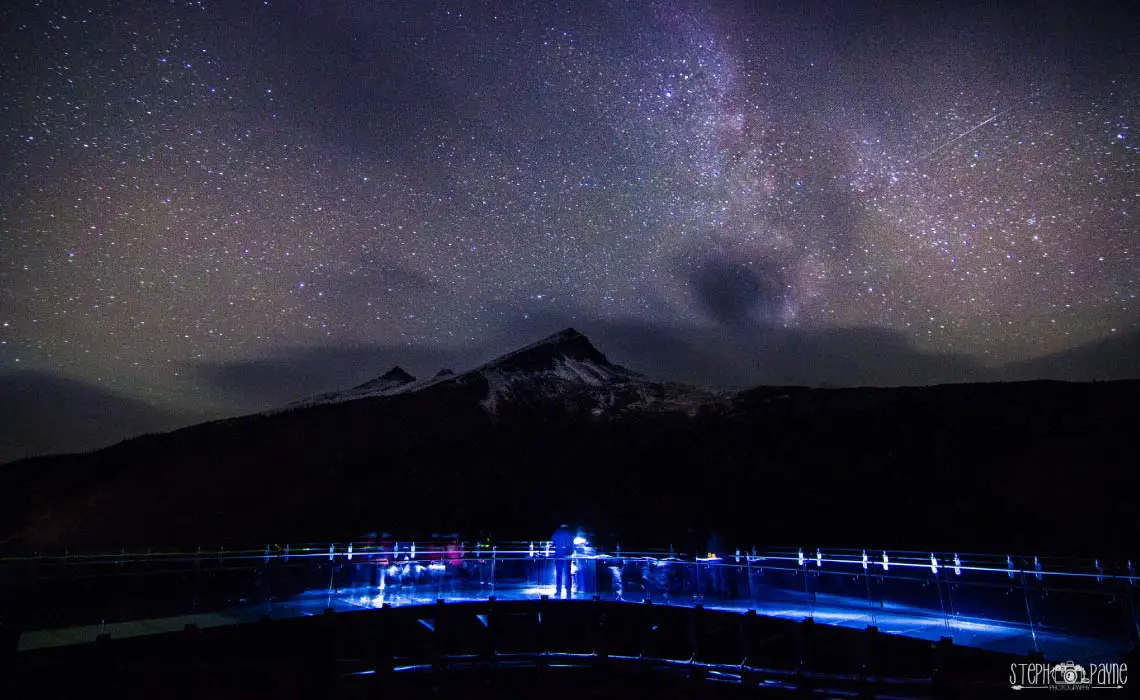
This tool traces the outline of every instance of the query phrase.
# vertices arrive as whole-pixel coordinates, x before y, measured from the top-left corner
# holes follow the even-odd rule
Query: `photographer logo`
[[[1127,682],[1127,663],[1093,663],[1086,666],[1070,661],[1060,663],[1015,663],[1010,665],[1010,682],[1012,690],[1044,689],[1058,691],[1080,691],[1096,689],[1123,689]]]

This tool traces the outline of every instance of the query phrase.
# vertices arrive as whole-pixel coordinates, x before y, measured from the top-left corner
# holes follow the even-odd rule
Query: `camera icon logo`
[[[1057,685],[1064,685],[1073,686],[1087,684],[1092,682],[1083,666],[1072,662],[1057,663],[1052,670],[1053,682]]]

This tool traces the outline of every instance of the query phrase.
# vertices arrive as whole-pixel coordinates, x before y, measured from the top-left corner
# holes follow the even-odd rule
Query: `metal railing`
[[[718,556],[692,556],[670,551],[603,551],[582,544],[570,558],[572,596],[618,601],[721,608],[850,627],[875,627],[884,632],[1020,654],[1033,652],[1052,658],[1095,660],[1116,659],[1140,639],[1137,611],[1137,573],[1131,563],[929,552],[808,548],[733,549]],[[204,626],[310,614],[328,609],[347,610],[453,601],[554,597],[555,556],[548,541],[476,543],[453,540],[284,544],[237,550],[160,551],[45,555],[0,558],[0,580],[7,609],[18,610],[22,649],[57,643],[93,641],[100,635],[124,636],[192,624]]]

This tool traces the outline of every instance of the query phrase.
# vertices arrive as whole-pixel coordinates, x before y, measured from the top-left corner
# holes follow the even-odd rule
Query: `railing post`
[[[814,614],[814,598],[810,590],[809,580],[809,572],[807,568],[803,552],[801,547],[798,556],[798,562],[800,574],[803,578],[803,583],[805,595],[805,601],[808,607],[808,614],[809,620]]]
[[[693,563],[693,568],[696,580],[696,588],[694,598],[698,605],[703,603],[702,580],[701,564],[700,564],[699,555]]]
[[[1039,654],[1040,652],[1032,610],[1027,579],[1024,569],[1020,572],[1027,617],[1033,645],[1032,654]]]
[[[940,606],[942,614],[945,632],[943,639],[953,641],[953,633],[949,616],[946,609],[946,604],[942,586],[942,578],[939,566],[933,552],[931,555],[931,569],[933,573],[935,585],[938,592]]]
[[[873,603],[873,599],[870,570],[865,561],[864,566],[864,574],[867,596],[868,610],[871,623],[870,627],[874,628],[877,627],[877,617]],[[865,552],[863,557],[867,558]]]
[[[745,556],[748,581],[749,599],[750,605],[755,605],[756,603],[754,591],[754,586],[752,568],[752,561],[753,557]]]
[[[494,597],[495,587],[495,580],[497,560],[497,545],[493,545],[491,553],[490,582],[491,597]]]

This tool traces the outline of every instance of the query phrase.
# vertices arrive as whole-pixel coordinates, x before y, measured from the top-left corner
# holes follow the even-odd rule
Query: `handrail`
[[[578,556],[682,562],[725,567],[762,565],[766,568],[794,570],[821,570],[824,566],[860,569],[880,577],[892,570],[930,571],[935,575],[944,570],[960,576],[966,573],[1003,574],[1010,578],[1029,575],[1041,580],[1046,577],[1094,579],[1098,582],[1121,581],[1134,585],[1139,577],[1131,561],[1123,563],[1051,557],[900,551],[876,549],[868,550],[781,547],[765,550],[734,550],[722,557],[691,556],[671,550],[616,550],[612,552],[579,551]],[[0,557],[0,569],[57,564],[83,565],[220,560],[244,560],[283,561],[325,558],[330,561],[346,561],[383,554],[399,560],[462,560],[493,557],[502,561],[553,557],[553,550],[548,540],[487,543],[433,540],[377,542],[363,541],[268,545],[258,548],[175,551],[161,550],[49,554]]]

